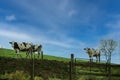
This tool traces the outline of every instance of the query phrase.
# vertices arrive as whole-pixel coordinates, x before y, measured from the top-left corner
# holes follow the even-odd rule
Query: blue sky
[[[88,47],[99,48],[99,41],[102,39],[113,39],[117,41],[119,41],[120,35],[120,8],[119,10],[120,4],[119,6],[120,2],[119,0],[0,0],[0,45],[6,48],[8,48],[12,49],[9,43],[7,42],[12,41],[16,41],[20,42],[22,41],[31,42],[35,44],[42,44],[43,46],[43,50],[45,54],[57,56],[68,57],[70,56],[70,53],[74,53],[76,57],[81,58],[88,58],[88,56],[83,49],[83,48]],[[117,50],[112,56],[112,62],[119,63],[120,61],[120,56]]]

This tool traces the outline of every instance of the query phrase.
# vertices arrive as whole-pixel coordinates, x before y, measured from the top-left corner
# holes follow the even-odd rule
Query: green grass
[[[2,48],[0,48],[0,56],[3,57],[7,57],[16,58],[20,58],[18,57],[17,56],[14,51],[14,50]],[[67,62],[65,61],[70,61],[70,59],[68,58],[60,57],[48,55],[43,55],[44,60],[45,59],[52,60],[63,61]],[[21,58],[26,58],[26,53],[24,52],[20,52],[20,55],[23,57]],[[35,58],[38,59],[37,56],[37,54],[35,54]],[[41,56],[40,55],[40,57],[41,57]],[[28,58],[28,57],[27,56],[27,58]]]
[[[48,60],[46,64],[47,64],[47,67],[48,68],[46,68],[46,66],[44,62],[44,65],[42,64],[43,65],[42,68],[45,68],[45,69],[49,68],[52,66],[52,67],[51,69],[48,70],[53,70],[53,66],[55,66],[59,67],[56,65],[56,63],[57,62],[53,60],[58,60],[57,61],[59,65],[60,60],[61,61],[67,62],[70,61],[70,58],[56,57],[57,56],[44,55],[43,58]],[[14,58],[15,58],[15,60],[18,58],[15,53],[14,50],[8,49],[0,48],[0,57],[5,57],[6,59],[5,60],[9,58],[7,57]],[[78,72],[89,72],[90,68],[86,66],[83,67],[83,66],[77,66],[76,69],[77,72],[76,72],[78,75],[77,74],[78,78],[80,76],[79,73]],[[99,70],[99,67],[92,67],[92,73],[106,73],[102,71],[105,71],[103,66],[102,70],[101,67]],[[120,68],[119,67],[115,68],[117,67],[112,67],[111,70],[112,73],[115,74],[120,74],[119,70],[120,72]],[[81,60],[77,60],[77,63],[82,63],[84,65],[84,64],[88,64],[88,61]],[[21,52],[20,51],[22,58],[26,58],[26,56],[25,52]],[[51,66],[53,65],[51,65],[51,62],[53,62],[54,63],[55,62],[55,65]],[[36,59],[39,59],[37,57],[37,53],[35,56]],[[96,77],[100,78],[101,76],[93,76]],[[102,63],[94,63],[97,64],[104,64]],[[85,76],[86,78],[86,75],[83,75],[83,78]],[[37,64],[37,63],[35,64],[39,66],[41,66]],[[119,79],[115,79],[113,80],[117,80]],[[27,62],[27,59],[23,59],[26,60]],[[102,77],[105,78],[107,77]],[[82,80],[84,79],[79,79]],[[52,61],[50,60],[52,60],[54,61]],[[10,64],[12,64],[11,62]],[[80,78],[82,78],[81,76]],[[87,78],[86,80],[88,80]],[[102,79],[98,79],[100,80]]]

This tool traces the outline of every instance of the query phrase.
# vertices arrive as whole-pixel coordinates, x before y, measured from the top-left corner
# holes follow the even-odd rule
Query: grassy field
[[[43,77],[41,78],[48,76],[46,77],[50,77],[50,78],[54,76],[55,78],[58,77],[56,78],[61,78],[63,79],[56,79],[58,80],[62,80],[64,79],[62,78],[67,78],[63,80],[67,80],[68,80],[69,76],[69,64],[70,58],[66,58],[53,56],[47,55],[43,55],[43,60],[37,58],[37,54],[35,54],[35,60],[34,64],[35,69],[35,73],[38,77],[40,75]],[[2,75],[5,72],[15,72],[17,70],[21,70],[27,72],[29,72],[30,74],[31,68],[31,63],[29,58],[26,58],[26,56],[25,52],[20,52],[22,57],[23,58],[18,58],[14,51],[15,50],[0,48],[0,59],[1,57],[0,62],[1,69],[0,71]],[[77,77],[77,80],[89,80],[89,78],[91,77],[90,75],[86,75],[82,73],[89,73],[90,71],[90,69],[88,65],[89,65],[89,61],[77,60],[76,65],[76,73],[75,73]],[[92,70],[91,72],[97,74],[95,73],[101,74],[105,74],[105,64],[101,63],[94,63],[94,67],[92,64]],[[113,65],[112,63],[113,67],[111,69],[112,74],[120,74],[119,69],[120,71],[120,68],[119,67],[115,67],[114,68],[115,64]],[[103,76],[92,76],[92,79],[93,80],[106,80],[107,77]],[[120,80],[120,78],[112,77],[112,80]]]
[[[3,57],[17,58],[20,58],[18,57],[17,56],[14,51],[15,50],[8,49],[0,48],[0,56]],[[66,61],[64,62],[69,61],[71,60],[68,58],[59,57],[55,56],[47,55],[43,55],[43,58],[49,60],[53,60],[62,61]],[[20,52],[20,55],[23,57],[21,58],[26,58],[26,53],[24,52]],[[37,54],[35,54],[35,59],[38,59]],[[28,57],[27,56],[27,58],[28,58]]]
[[[30,76],[31,71],[30,73],[31,69],[30,71],[31,65],[31,60],[30,58],[26,58],[26,53],[24,52],[20,52],[22,57],[23,58],[17,57],[17,56],[14,51],[15,50],[0,48],[0,75],[3,74],[7,74],[4,72],[11,73],[9,74],[13,73],[18,70],[27,72]],[[67,67],[66,62],[68,62],[71,60],[68,58],[59,57],[47,55],[43,55],[43,59],[45,60],[38,59],[37,54],[35,54],[34,66],[35,70],[35,75],[38,75],[36,76],[41,75],[43,77],[47,77],[52,75],[52,76],[56,75],[55,76],[59,74],[60,76],[61,74],[61,72],[67,75],[67,70],[66,72],[67,68],[66,70]],[[42,80],[41,78],[40,80]],[[57,78],[56,80],[58,80]]]

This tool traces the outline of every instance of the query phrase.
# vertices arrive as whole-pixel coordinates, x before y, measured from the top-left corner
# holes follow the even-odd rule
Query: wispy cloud
[[[29,3],[26,1],[19,1],[21,2],[14,1],[13,3],[18,5],[16,6],[20,6],[23,10],[24,8],[24,11],[30,15],[31,15],[31,17],[35,19],[37,22],[41,22],[42,20],[42,23],[50,25],[49,24],[49,23],[52,24],[59,24],[66,23],[71,20],[67,17],[72,17],[70,16],[74,14],[75,15],[76,10],[73,9],[75,8],[71,5],[74,4],[73,1],[67,0],[62,0],[58,1],[54,0],[50,1],[48,0],[44,1],[40,0],[38,1],[36,2],[38,3],[30,1]]]
[[[51,40],[47,38],[38,38],[36,37],[38,36],[34,37],[22,32],[18,32],[7,30],[0,30],[0,36],[1,36],[14,39],[15,40],[21,40],[19,41],[23,40],[28,41],[32,41],[36,42],[39,41],[45,44],[50,44],[51,46],[51,44],[56,46],[67,47],[68,49],[69,45],[67,44],[65,44],[61,42]]]
[[[22,41],[22,40],[34,42],[40,42],[44,44],[52,45],[57,46],[64,48],[78,48],[78,46],[81,46],[79,45],[84,46],[85,46],[84,43],[85,42],[78,41],[74,39],[70,38],[66,36],[61,36],[64,34],[60,34],[60,38],[63,38],[61,39],[57,39],[51,38],[54,36],[48,37],[50,36],[46,34],[42,34],[44,33],[38,35],[34,34],[28,34],[31,32],[28,33],[21,30],[19,29],[21,28],[16,28],[16,30],[12,30],[8,29],[10,30],[5,29],[1,29],[0,32],[0,36],[6,37],[14,40],[18,40]],[[7,28],[11,28],[11,26],[15,27],[19,26],[19,24],[17,25],[13,25],[5,23],[3,23],[2,26],[5,27],[7,26]],[[22,27],[28,26],[30,25],[24,25],[26,24],[22,25]],[[53,33],[55,33],[54,31]]]
[[[20,41],[24,40],[26,41],[30,41],[34,43],[41,43],[45,46],[46,50],[43,50],[49,53],[56,54],[57,56],[56,52],[59,53],[58,55],[62,53],[64,55],[71,52],[81,53],[80,56],[86,54],[87,57],[87,55],[83,49],[85,47],[96,47],[96,45],[99,39],[110,38],[118,38],[119,40],[120,32],[119,33],[120,25],[120,16],[119,14],[114,17],[115,18],[110,18],[110,16],[108,16],[116,13],[115,10],[120,10],[116,8],[116,4],[112,4],[114,5],[110,7],[114,9],[114,11],[112,11],[107,7],[110,5],[107,1],[101,0],[103,1],[98,1],[78,0],[34,0],[36,1],[30,0],[14,0],[8,1],[6,2],[1,0],[0,2],[3,2],[4,4],[5,5],[0,8],[1,15],[0,16],[0,36],[4,37],[4,38],[1,42],[1,44],[3,40],[9,41],[7,40],[16,40]],[[52,47],[52,51],[50,52],[49,51]],[[9,7],[5,6],[9,4]],[[104,24],[108,23],[107,24],[107,25]]]
[[[117,32],[113,32],[109,35],[110,37],[111,38],[116,40],[120,40],[119,35],[120,37],[120,31],[115,31]]]
[[[120,34],[120,30],[119,32],[120,28],[120,15],[118,14],[115,15],[115,14],[114,14],[109,17],[113,20],[108,21],[105,25],[108,29],[107,31],[109,31],[105,36],[106,38],[117,39],[118,41]]]
[[[111,22],[106,24],[106,26],[108,26],[110,28],[115,29],[117,29],[115,30],[120,29],[120,19],[115,22]]]
[[[39,33],[40,36],[44,36],[44,39],[42,38],[44,40],[48,40],[46,42],[57,45],[66,47],[70,47],[74,44],[75,46],[79,44],[77,43],[80,43],[80,46],[82,42],[78,40],[77,42],[75,38],[74,38],[73,42],[69,42],[71,38],[67,35],[71,34],[72,31],[75,31],[78,29],[73,27],[75,27],[77,23],[77,25],[85,24],[85,25],[95,18],[93,17],[99,14],[97,14],[99,10],[98,10],[97,6],[88,3],[86,4],[81,2],[80,5],[76,5],[74,1],[70,0],[62,0],[58,1],[54,0],[51,1],[47,0],[45,1],[41,0],[33,1],[31,0],[30,2],[23,0],[18,2],[18,1],[13,0],[12,4],[18,7],[24,11],[24,16],[28,16],[29,17],[25,17],[24,20],[32,22],[30,24],[35,23],[33,22],[40,24],[40,29],[38,30],[37,31],[38,26],[33,28],[37,30],[35,32],[41,32],[42,34]],[[75,26],[71,26],[69,25],[74,25],[74,23],[75,21]],[[16,18],[16,16],[14,15],[12,16]],[[25,27],[27,26],[25,25],[24,25]],[[41,30],[45,29],[44,30],[44,31]],[[82,26],[77,26],[80,27]],[[66,38],[63,37],[65,36]],[[22,16],[21,14],[20,16]],[[75,15],[75,19],[74,17]],[[71,24],[72,22],[73,24]],[[29,26],[29,24],[27,25]],[[73,32],[75,33],[77,32]],[[79,33],[81,33],[80,31]],[[29,35],[28,37],[30,37]],[[70,18],[71,17],[73,18]],[[73,29],[75,30],[72,30]]]
[[[7,16],[4,18],[8,21],[12,21],[16,20],[16,18],[14,14]]]
[[[62,47],[67,48],[71,48],[71,45],[69,44],[58,41],[50,40],[48,40],[45,42],[44,43],[52,45],[51,44],[53,45]]]
[[[17,39],[24,39],[22,40],[27,39],[28,39],[28,40],[32,38],[28,35],[23,33],[17,32],[6,30],[0,30],[0,35],[6,37]]]

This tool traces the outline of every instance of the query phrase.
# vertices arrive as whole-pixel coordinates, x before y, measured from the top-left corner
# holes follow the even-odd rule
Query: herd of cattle
[[[40,54],[42,51],[42,45],[41,44],[39,45],[35,45],[31,43],[21,42],[22,43],[18,42],[17,42],[11,41],[13,42],[9,42],[15,51],[15,52],[17,55],[18,56],[21,50],[22,51],[26,52],[26,57],[28,57],[29,56],[30,58],[30,54],[32,58],[33,51],[34,52],[38,52],[38,59],[40,55]],[[86,53],[88,53],[90,60],[91,61],[93,62],[93,57],[96,57],[96,62],[98,62],[99,61],[100,63],[100,50],[98,49],[88,48],[84,48],[85,51],[86,49]]]
[[[39,45],[35,45],[31,43],[21,42],[22,43],[13,41],[11,42],[9,42],[15,51],[15,54],[16,52],[17,56],[21,56],[20,53],[20,51],[22,51],[26,52],[26,57],[30,57],[31,56],[32,57],[33,52],[38,52],[38,56],[39,58],[41,51],[42,53],[42,45],[41,44]]]

